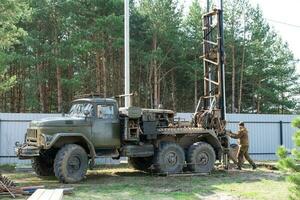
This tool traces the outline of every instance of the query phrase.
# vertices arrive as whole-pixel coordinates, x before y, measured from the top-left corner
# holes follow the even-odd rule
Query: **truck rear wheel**
[[[81,181],[84,177],[87,171],[88,163],[88,157],[86,152],[80,145],[72,144],[67,144],[60,149],[56,155],[54,162],[54,169],[55,175],[59,180],[60,182],[67,183],[73,183]]]
[[[182,171],[184,164],[185,160],[185,156],[184,151],[181,146],[175,143],[171,142],[162,142],[159,149],[155,152],[154,161],[154,166],[157,171],[161,173],[178,173]]]
[[[42,155],[38,157],[34,157],[31,161],[32,167],[34,171],[37,175],[42,177],[49,176],[54,176],[54,174],[53,163],[54,159],[48,156],[42,156]]]
[[[149,169],[153,163],[153,157],[130,157],[128,160],[129,165],[134,168],[134,169],[144,171],[146,172],[151,171]]]
[[[187,161],[189,169],[193,172],[204,173],[208,173],[212,171],[214,167],[215,159],[216,159],[215,152],[213,148],[210,144],[203,142],[197,142],[199,143],[195,143],[189,147],[187,155]]]

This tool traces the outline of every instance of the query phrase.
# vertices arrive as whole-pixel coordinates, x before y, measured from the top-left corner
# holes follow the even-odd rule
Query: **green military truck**
[[[191,125],[187,127],[174,120],[174,112],[170,110],[160,109],[142,109],[138,107],[119,108],[116,100],[112,98],[106,98],[90,97],[78,99],[72,102],[71,108],[67,114],[61,117],[43,119],[36,121],[32,121],[25,135],[25,140],[23,144],[16,144],[16,154],[21,159],[31,159],[33,168],[37,175],[42,176],[50,176],[55,175],[60,182],[71,183],[81,181],[84,177],[87,171],[88,167],[92,168],[97,157],[110,157],[117,160],[121,157],[127,157],[130,164],[136,169],[146,171],[154,171],[160,173],[179,173],[186,169],[192,172],[210,172],[214,167],[215,159],[221,160],[223,155],[224,143],[222,140],[223,135],[212,129],[199,128],[195,126]]]

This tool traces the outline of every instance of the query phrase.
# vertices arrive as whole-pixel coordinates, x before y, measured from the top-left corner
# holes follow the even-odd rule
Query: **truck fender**
[[[75,142],[81,141],[79,142],[86,145],[86,148],[84,149],[88,150],[91,158],[95,158],[96,154],[94,147],[91,141],[84,135],[80,133],[57,133],[57,135],[56,133],[50,143],[46,145],[46,149],[50,149],[51,147],[59,145],[58,143],[59,143],[62,138],[71,138],[74,140],[69,140],[68,142],[64,142],[61,144],[65,144],[72,143],[72,141],[77,141]],[[87,148],[89,149],[86,149]]]

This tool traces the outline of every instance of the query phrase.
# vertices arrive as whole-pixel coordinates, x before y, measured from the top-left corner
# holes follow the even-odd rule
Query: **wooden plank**
[[[63,198],[63,194],[64,190],[62,189],[55,189],[50,199],[51,200],[62,200]]]
[[[64,190],[62,189],[38,189],[27,199],[30,200],[62,200],[63,198],[63,194]]]
[[[45,191],[45,189],[39,189],[35,191],[27,200],[36,200],[40,199],[40,198],[43,194]]]
[[[208,173],[180,173],[176,174],[169,174],[166,176],[177,177],[192,176],[206,176],[210,174]]]
[[[206,176],[210,174],[211,173],[197,173],[187,172],[184,172],[180,173],[159,173],[156,175],[160,176],[175,177],[179,177],[194,176]]]
[[[40,198],[40,200],[50,200],[53,198],[51,198],[54,193],[54,190],[50,190],[48,189],[46,190],[45,190],[43,194]]]

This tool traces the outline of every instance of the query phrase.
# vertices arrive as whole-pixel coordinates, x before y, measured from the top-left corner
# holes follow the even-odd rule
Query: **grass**
[[[265,168],[260,168],[255,171],[250,170],[237,171],[233,170],[229,171],[215,171],[212,175],[200,176],[176,177],[168,176],[166,177],[147,174],[134,170],[125,166],[120,166],[116,167],[101,167],[93,171],[89,171],[85,180],[79,184],[60,184],[55,178],[41,179],[37,177],[34,173],[24,173],[7,171],[3,173],[12,179],[21,186],[36,185],[44,185],[48,188],[69,187],[74,187],[74,193],[71,195],[64,195],[65,200],[111,199],[141,199],[145,200],[152,199],[163,199],[167,200],[172,199],[221,199],[216,197],[227,195],[227,199],[236,200],[241,199],[283,200],[288,198],[288,185],[284,179],[284,174],[278,171],[272,171]]]
[[[14,172],[16,165],[8,164],[3,164],[5,165],[0,165],[0,172]]]

